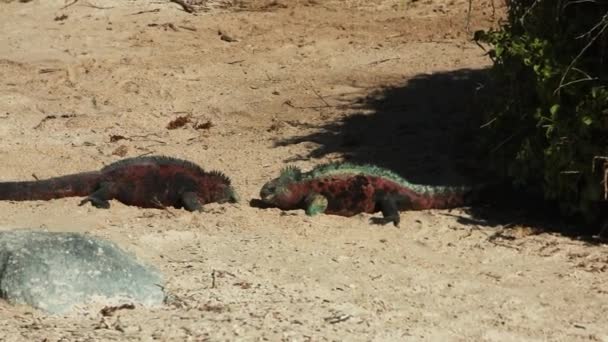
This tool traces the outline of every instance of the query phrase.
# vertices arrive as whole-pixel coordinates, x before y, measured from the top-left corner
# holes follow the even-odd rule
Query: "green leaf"
[[[495,55],[498,57],[500,57],[502,54],[504,50],[502,46],[498,45],[495,48]]]
[[[554,105],[550,107],[550,112],[553,118],[555,119],[555,115],[556,115],[560,108],[560,105],[558,104],[554,104]]]
[[[593,123],[593,119],[589,116],[585,116],[582,118],[582,122],[586,125],[589,126]]]

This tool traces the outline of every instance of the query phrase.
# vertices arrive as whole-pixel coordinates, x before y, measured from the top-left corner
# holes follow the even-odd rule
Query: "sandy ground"
[[[330,216],[306,217],[302,211],[285,212],[251,207],[248,200],[256,198],[262,184],[289,162],[307,169],[320,162],[344,159],[387,166],[416,181],[445,185],[471,177],[461,161],[467,157],[467,99],[481,83],[489,61],[465,33],[466,1],[345,0],[209,1],[196,16],[167,1],[81,0],[63,9],[73,1],[35,0],[27,3],[4,1],[0,5],[0,176],[4,180],[44,178],[95,169],[124,157],[158,153],[188,159],[208,169],[222,170],[232,178],[243,200],[237,205],[208,205],[204,213],[131,208],[114,201],[109,211],[78,205],[78,197],[41,202],[0,202],[0,229],[27,228],[84,232],[112,240],[162,270],[173,298],[166,307],[121,310],[109,318],[100,316],[101,303],[62,318],[0,302],[0,341],[164,340],[169,341],[269,340],[302,341],[340,340],[533,341],[608,341],[605,318],[608,311],[608,248],[517,224],[516,212],[490,224],[461,210],[402,213],[402,228],[370,226],[368,214],[349,218]],[[489,27],[495,21],[489,1],[474,1],[471,30]],[[166,129],[170,121],[189,114],[194,122],[173,130]]]

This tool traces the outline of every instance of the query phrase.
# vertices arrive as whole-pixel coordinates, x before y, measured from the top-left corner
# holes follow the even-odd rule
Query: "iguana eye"
[[[271,195],[275,192],[276,188],[276,186],[272,185],[267,185],[263,187],[260,193],[260,195],[262,198],[267,197]]]

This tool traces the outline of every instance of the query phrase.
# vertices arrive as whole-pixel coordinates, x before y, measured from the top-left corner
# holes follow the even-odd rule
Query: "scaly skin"
[[[46,200],[66,197],[87,196],[80,204],[90,203],[97,208],[110,208],[110,199],[115,199],[127,205],[149,208],[162,208],[170,206],[184,208],[189,211],[201,210],[204,204],[215,202],[237,202],[237,196],[227,177],[216,171],[206,172],[195,164],[188,161],[168,157],[157,156],[153,157],[142,157],[125,159],[111,164],[98,171],[86,172],[52,178],[47,180],[16,182],[0,182],[0,200],[26,201],[33,200]]]
[[[467,204],[467,197],[472,189],[468,187],[425,186],[411,183],[389,170],[370,165],[358,165],[347,163],[333,163],[319,166],[304,174],[296,167],[288,167],[281,172],[280,176],[266,183],[262,188],[260,194],[261,200],[267,204],[272,205],[284,210],[304,209],[307,215],[314,215],[324,213],[349,217],[361,213],[374,213],[379,211],[383,212],[383,218],[375,218],[371,222],[385,224],[392,221],[397,227],[400,220],[399,211],[409,210],[442,209],[458,207]]]

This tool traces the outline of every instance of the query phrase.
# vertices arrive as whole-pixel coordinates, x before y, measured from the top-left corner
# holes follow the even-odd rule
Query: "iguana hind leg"
[[[328,204],[327,198],[322,195],[317,193],[314,193],[307,196],[305,200],[306,207],[305,211],[307,215],[312,216],[322,213],[324,213],[327,208]]]
[[[181,199],[183,207],[187,210],[192,212],[195,211],[202,211],[202,206],[203,204],[195,192],[185,192],[181,195]]]
[[[113,188],[113,184],[109,182],[102,182],[97,190],[81,201],[79,205],[80,206],[90,202],[94,207],[102,209],[110,209],[110,204],[109,200],[114,198]]]

